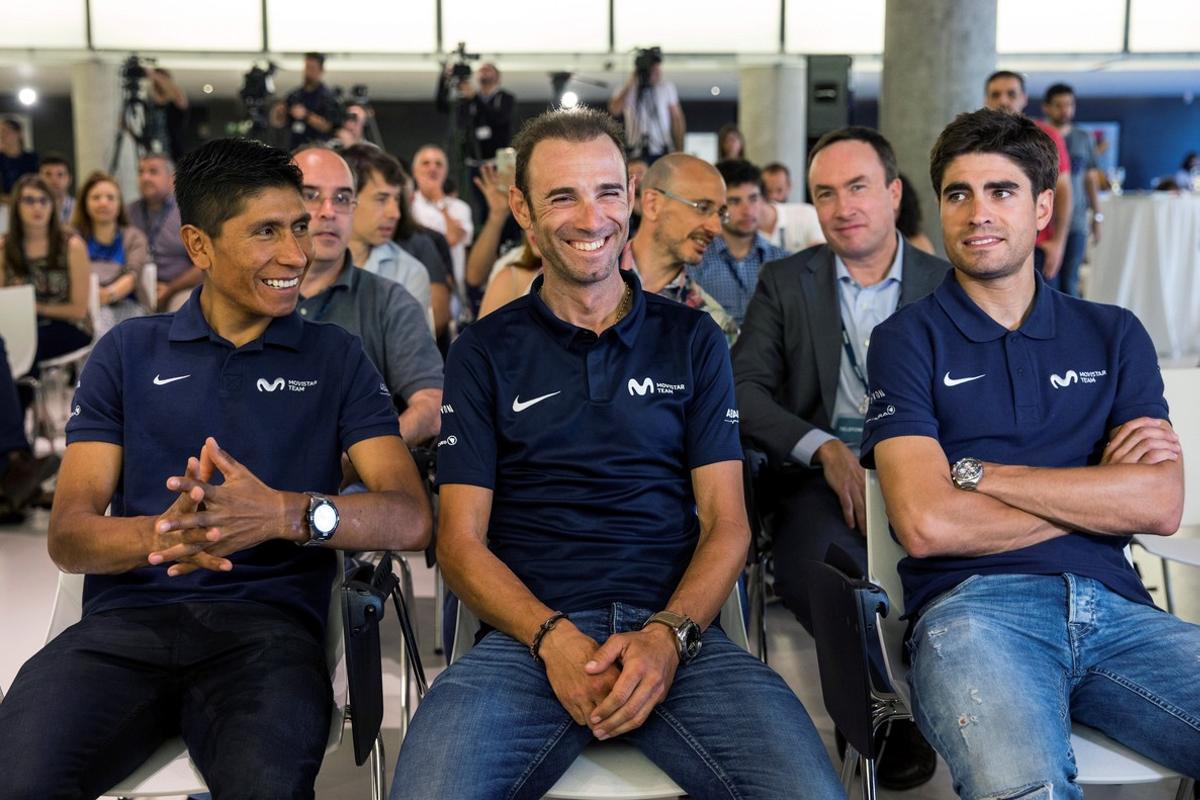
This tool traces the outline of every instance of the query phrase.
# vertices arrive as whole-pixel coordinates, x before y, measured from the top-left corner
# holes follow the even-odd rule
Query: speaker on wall
[[[813,142],[827,132],[850,125],[850,96],[849,85],[851,57],[846,55],[815,55],[807,57],[807,102],[806,106],[807,136]]]

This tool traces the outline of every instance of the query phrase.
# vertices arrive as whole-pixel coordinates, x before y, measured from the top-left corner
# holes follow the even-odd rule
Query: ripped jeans
[[[969,800],[1083,799],[1069,738],[1072,719],[1095,728],[1140,753],[1185,774],[1197,776],[1200,761],[1200,629],[1154,607],[1128,601],[1094,580],[1067,574],[1055,576],[1013,575],[973,576],[926,606],[909,643],[912,666],[909,676],[916,721],[923,734],[949,764],[958,795]]]

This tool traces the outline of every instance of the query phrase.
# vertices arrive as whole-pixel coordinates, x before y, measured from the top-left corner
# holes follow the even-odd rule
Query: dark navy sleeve
[[[360,441],[381,436],[399,436],[398,415],[392,403],[391,395],[378,371],[364,353],[360,339],[355,336],[348,336],[345,351],[345,367],[343,375],[343,391],[338,430],[343,452]]]
[[[446,365],[440,436],[437,449],[437,480],[439,485],[454,484],[468,484],[491,489],[495,487],[497,453],[497,438],[494,409],[495,392],[486,351],[472,329],[468,328],[451,347]]]
[[[872,335],[867,358],[871,400],[865,419],[863,440],[860,453],[861,463],[868,468],[875,468],[873,449],[879,442],[898,436],[923,436],[938,439],[939,424],[934,411],[932,394],[933,376],[931,348],[919,325],[899,324],[900,320],[895,317],[878,327]]]
[[[1122,309],[1122,334],[1118,343],[1119,351],[1117,355],[1116,395],[1105,427],[1110,430],[1138,417],[1168,419],[1168,408],[1164,396],[1164,387],[1156,351],[1151,339],[1141,322],[1132,312]]]
[[[113,329],[98,342],[91,352],[79,379],[65,431],[67,444],[82,441],[100,441],[124,447],[123,371],[120,354],[121,331]]]
[[[688,468],[692,469],[712,463],[742,459],[739,417],[736,403],[729,350],[723,333],[709,315],[704,314],[700,319],[692,339],[692,372],[694,384],[686,409],[686,441]]]

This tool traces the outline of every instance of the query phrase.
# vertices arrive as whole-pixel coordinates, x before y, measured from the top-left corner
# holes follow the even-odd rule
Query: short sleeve
[[[473,328],[468,328],[451,347],[446,367],[446,384],[441,412],[441,430],[437,450],[437,480],[439,485],[454,484],[469,484],[491,489],[495,487],[497,454],[495,416],[495,388],[486,351],[475,335]]]
[[[450,207],[455,220],[464,228],[465,234],[465,238],[463,243],[468,245],[474,240],[474,223],[472,213],[469,206],[465,201],[457,200]]]
[[[680,102],[676,86],[673,82],[664,82],[664,93],[668,107],[678,105]]]
[[[442,358],[430,331],[424,308],[408,291],[398,284],[391,283],[386,288],[390,289],[383,322],[386,339],[386,376],[388,388],[407,401],[417,390],[433,388],[441,389],[443,385],[443,367]]]
[[[121,333],[119,327],[106,334],[94,347],[79,378],[65,432],[68,444],[83,441],[101,441],[124,447],[123,367],[120,354]]]
[[[694,386],[685,410],[687,459],[689,470],[716,462],[742,459],[739,414],[736,403],[729,350],[722,332],[710,316],[704,315],[700,320],[692,340],[692,371]]]
[[[399,436],[398,416],[392,404],[391,395],[377,370],[367,357],[358,338],[349,336],[345,352],[345,370],[343,374],[343,391],[338,424],[339,438],[343,452],[362,440],[389,435]]]
[[[878,443],[890,438],[914,435],[938,439],[939,427],[933,405],[932,352],[928,342],[922,340],[918,328],[885,322],[873,332],[867,358],[871,400],[865,419],[863,439],[860,452],[862,465],[870,469],[875,467],[873,450]]]
[[[1140,321],[1132,312],[1122,309],[1122,330],[1116,362],[1118,374],[1116,394],[1106,426],[1109,430],[1137,417],[1168,418],[1168,408],[1164,396],[1164,385],[1155,348],[1149,335]]]

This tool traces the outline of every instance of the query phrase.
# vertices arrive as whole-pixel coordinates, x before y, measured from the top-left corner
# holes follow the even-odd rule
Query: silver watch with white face
[[[340,521],[340,516],[335,505],[325,496],[310,492],[307,519],[310,538],[305,544],[318,544],[326,542],[333,538]]]
[[[976,490],[983,475],[983,462],[973,457],[966,457],[957,461],[951,469],[952,482],[960,489],[970,491]]]

